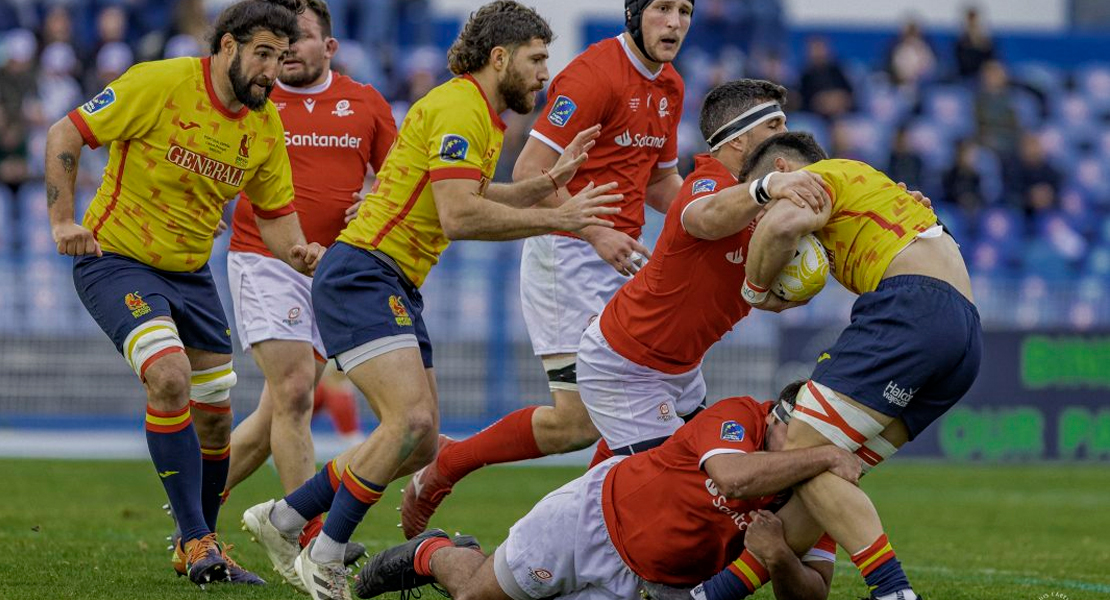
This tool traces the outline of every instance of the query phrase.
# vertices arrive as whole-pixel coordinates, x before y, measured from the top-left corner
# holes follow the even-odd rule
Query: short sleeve
[[[292,178],[292,172],[286,147],[283,143],[276,143],[262,165],[255,171],[254,175],[243,187],[243,195],[249,199],[257,217],[265,219],[274,219],[294,212],[293,200],[295,195]]]
[[[154,128],[158,122],[165,96],[173,88],[159,77],[156,68],[166,68],[165,63],[136,64],[90,100],[66,115],[79,130],[86,145],[93,149],[113,141],[140,138]]]
[[[676,199],[674,208],[679,211],[679,217],[683,232],[687,231],[683,219],[688,208],[697,202],[713,196],[735,184],[735,181],[727,181],[721,178],[707,176],[694,179],[685,185]]]
[[[579,60],[574,62],[555,78],[549,90],[547,103],[533,127],[531,135],[561,154],[579,132],[603,121],[609,98],[609,87],[600,81],[592,69]]]
[[[370,147],[369,164],[375,173],[379,172],[397,137],[397,129],[390,105],[375,91],[370,90],[368,93],[371,104],[374,108],[374,121]]]
[[[473,104],[458,110],[447,110],[443,107],[433,107],[426,112],[425,147],[428,159],[430,180],[434,182],[450,179],[465,179],[479,181],[483,178],[482,161],[489,142],[489,113],[485,105]]]
[[[756,439],[761,439],[756,430],[762,423],[758,415],[757,405],[749,399],[741,398],[731,398],[719,401],[690,422],[695,425],[691,441],[696,454],[699,458],[699,467],[703,466],[707,459],[718,454],[755,452],[761,450]]]

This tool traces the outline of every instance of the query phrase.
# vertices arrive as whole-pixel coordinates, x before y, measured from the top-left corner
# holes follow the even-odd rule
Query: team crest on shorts
[[[725,441],[736,442],[742,442],[745,435],[745,431],[744,427],[735,421],[730,420],[723,423],[722,422],[720,438]]]
[[[140,296],[138,292],[133,292],[126,295],[124,299],[125,304],[128,310],[130,310],[134,318],[137,318],[150,313],[152,310],[148,303]]]
[[[529,575],[531,579],[537,583],[542,583],[551,580],[553,576],[552,572],[543,568],[529,568]]]
[[[406,308],[403,304],[401,297],[396,295],[389,296],[389,305],[393,313],[396,323],[401,326],[412,326],[412,320]]]

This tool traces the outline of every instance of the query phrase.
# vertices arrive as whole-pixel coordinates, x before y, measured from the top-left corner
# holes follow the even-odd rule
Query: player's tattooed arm
[[[53,238],[60,254],[74,256],[102,254],[100,246],[92,232],[75,222],[75,192],[78,161],[84,141],[76,126],[67,118],[63,117],[49,129],[46,142],[45,183],[47,204]]]

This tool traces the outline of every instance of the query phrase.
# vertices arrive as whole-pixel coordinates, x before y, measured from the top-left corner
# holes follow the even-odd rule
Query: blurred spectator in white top
[[[828,119],[834,119],[853,110],[854,106],[853,88],[842,68],[835,59],[826,39],[814,36],[807,39],[807,63],[800,78],[800,91],[803,109],[823,116]]]
[[[994,43],[989,32],[981,21],[978,9],[974,7],[968,7],[965,13],[965,19],[963,28],[957,40],[955,48],[955,55],[957,63],[957,73],[961,79],[970,79],[978,77],[979,73],[986,62],[996,58]]]
[[[55,122],[63,117],[71,110],[83,102],[84,92],[74,75],[78,70],[79,65],[74,50],[69,44],[62,42],[53,42],[44,48],[41,56],[38,80],[38,89],[39,99],[42,105],[43,117],[46,123]]]
[[[95,58],[95,64],[86,77],[86,83],[85,87],[86,95],[90,98],[104,88],[110,83],[121,76],[134,62],[134,57],[130,46],[122,42],[114,42],[101,47]]]
[[[902,87],[915,90],[923,83],[929,80],[934,76],[937,64],[936,56],[931,46],[924,37],[919,25],[915,19],[910,19],[904,25],[902,30],[892,46],[889,55],[888,68],[894,82]]]
[[[31,31],[24,29],[15,29],[7,32],[3,37],[3,62],[0,66],[0,110],[4,115],[8,126],[22,125],[29,120],[38,120],[35,114],[38,105],[36,100],[37,90],[35,60],[38,50],[38,44],[35,36]]]

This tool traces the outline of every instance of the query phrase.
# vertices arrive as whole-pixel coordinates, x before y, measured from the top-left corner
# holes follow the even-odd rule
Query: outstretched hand
[[[552,209],[554,216],[552,227],[559,231],[577,231],[590,226],[613,227],[613,222],[599,217],[603,215],[612,215],[620,212],[620,208],[605,205],[614,203],[623,199],[623,194],[612,194],[608,193],[617,188],[618,184],[613,182],[596,187],[592,181],[587,186],[569,200],[557,208]]]

